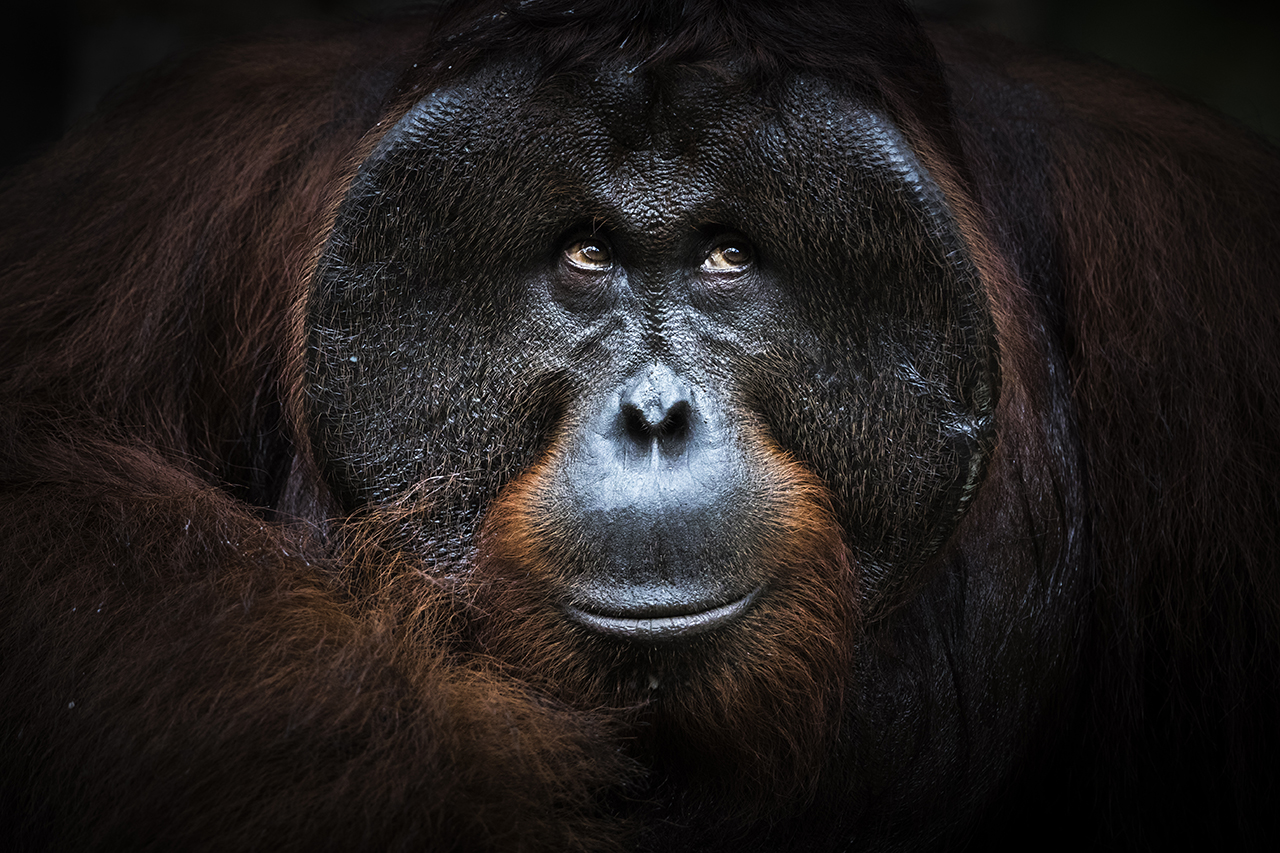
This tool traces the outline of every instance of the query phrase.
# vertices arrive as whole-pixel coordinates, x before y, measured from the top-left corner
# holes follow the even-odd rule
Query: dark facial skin
[[[1004,849],[1044,836],[1074,849],[1272,849],[1277,832],[1276,718],[1280,718],[1280,429],[1280,167],[1274,151],[1200,108],[1111,68],[1033,54],[991,37],[920,24],[901,0],[454,0],[376,22],[227,45],[137,81],[48,154],[0,183],[0,837],[13,850],[401,850],[758,853]]]
[[[862,599],[874,605],[910,578],[944,540],[964,512],[991,449],[997,380],[991,320],[938,191],[890,124],[816,81],[797,78],[763,92],[695,70],[540,79],[535,69],[519,64],[494,69],[427,96],[391,131],[364,166],[340,216],[311,305],[311,391],[334,488],[350,506],[389,499],[434,472],[454,472],[457,518],[491,500],[514,474],[538,464],[542,542],[562,569],[557,596],[569,617],[592,629],[644,641],[676,640],[732,620],[770,594],[770,568],[757,555],[781,512],[770,457],[792,458],[821,477],[862,570]],[[465,560],[471,533],[453,531],[457,558]],[[439,526],[454,522],[425,519],[423,537]]]
[[[937,573],[928,564],[964,515],[992,453],[999,378],[992,318],[943,196],[892,125],[821,81],[797,77],[763,88],[689,68],[542,78],[532,64],[515,63],[484,71],[424,97],[382,140],[362,168],[341,210],[310,301],[310,394],[318,446],[335,493],[353,510],[390,501],[409,508],[402,530],[441,575],[482,593],[482,612],[528,614],[510,643],[501,631],[480,644],[555,695],[582,708],[620,705],[642,709],[628,748],[680,791],[713,791],[722,816],[807,796],[824,772],[846,780],[823,788],[851,822],[887,782],[862,766],[890,766],[903,754],[947,765],[964,724],[946,708],[953,683],[931,642],[987,642],[973,635],[938,638],[928,594],[895,623],[874,622]],[[909,814],[956,782],[949,769],[922,782],[900,773]],[[1051,650],[1028,643],[993,657],[991,675]],[[1000,646],[1017,617],[999,607],[979,619]],[[886,637],[895,626],[927,640],[919,647]],[[865,619],[878,626],[870,646],[857,639]]]

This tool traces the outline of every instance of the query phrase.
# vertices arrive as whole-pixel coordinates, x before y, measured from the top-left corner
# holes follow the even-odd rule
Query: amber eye
[[[572,243],[565,248],[564,255],[569,263],[578,268],[590,271],[605,271],[611,268],[612,264],[611,254],[607,244],[600,240],[593,238],[586,238]]]
[[[718,246],[709,253],[702,265],[703,271],[716,272],[738,272],[749,266],[752,261],[752,252],[750,246],[744,242],[727,242]]]

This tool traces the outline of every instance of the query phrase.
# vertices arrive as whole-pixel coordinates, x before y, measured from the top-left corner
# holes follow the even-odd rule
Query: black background
[[[3,128],[0,138],[0,169],[5,171],[39,153],[90,112],[106,92],[126,78],[175,53],[193,50],[226,38],[300,19],[354,18],[405,5],[399,0],[39,0],[9,12],[0,28],[0,53],[6,65]],[[1275,0],[915,0],[922,12],[995,30],[1027,44],[1094,55],[1142,71],[1241,120],[1275,142],[1280,140],[1280,31],[1269,8]]]

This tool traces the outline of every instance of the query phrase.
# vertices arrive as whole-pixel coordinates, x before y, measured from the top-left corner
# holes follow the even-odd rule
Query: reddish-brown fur
[[[390,25],[350,36],[286,42],[187,67],[123,104],[57,153],[61,177],[30,170],[7,187],[3,226],[6,307],[0,332],[5,363],[2,418],[6,636],[0,693],[22,715],[6,719],[6,804],[0,822],[22,844],[140,849],[315,849],[343,843],[377,850],[422,837],[508,849],[601,847],[595,795],[627,777],[623,759],[598,747],[605,729],[591,717],[555,707],[482,665],[456,667],[446,654],[450,622],[433,618],[445,604],[420,584],[406,584],[391,560],[371,586],[345,583],[360,567],[318,549],[314,531],[327,521],[301,462],[282,503],[299,514],[268,521],[215,485],[257,462],[242,442],[291,373],[296,343],[289,327],[324,230],[380,94],[423,32]],[[368,68],[368,55],[386,56],[386,71]],[[200,296],[182,286],[199,270]],[[474,722],[443,737],[455,718]],[[366,804],[352,820],[352,797]]]
[[[543,470],[554,464],[556,453],[508,487],[487,513],[480,558],[471,586],[480,612],[478,644],[513,675],[571,704],[619,710],[640,732],[634,750],[644,759],[660,758],[675,774],[698,777],[745,816],[811,796],[821,781],[825,746],[834,735],[851,660],[849,645],[841,639],[856,631],[856,591],[850,557],[832,515],[825,486],[793,460],[759,440],[762,470],[774,481],[771,493],[778,504],[776,526],[765,532],[760,561],[775,580],[763,605],[752,611],[729,638],[709,637],[693,642],[695,655],[656,647],[650,654],[650,671],[638,672],[625,644],[603,642],[582,631],[567,633],[550,590],[563,562],[554,557],[555,512],[541,501]],[[661,733],[657,742],[645,730]]]
[[[1099,663],[1085,677],[1093,713],[1078,743],[1098,744],[1080,764],[1099,763],[1071,777],[1065,786],[1102,790],[1085,822],[1108,821],[1123,845],[1190,843],[1211,847],[1266,843],[1275,827],[1264,814],[1280,792],[1276,775],[1277,627],[1280,623],[1280,528],[1275,473],[1280,462],[1280,170],[1274,150],[1202,107],[1179,101],[1152,83],[1109,68],[1083,66],[944,32],[937,34],[959,104],[974,104],[968,93],[997,81],[1004,91],[1022,94],[1030,117],[1021,168],[1028,194],[1018,201],[996,189],[1015,166],[994,156],[987,108],[978,106],[961,121],[963,141],[989,214],[1022,223],[1004,235],[1000,249],[1007,258],[1029,258],[1047,234],[1058,234],[1047,273],[1064,281],[1061,300],[1047,314],[1063,339],[1083,457],[1090,547],[1099,576],[1092,619],[1104,627],[1087,653]],[[1216,802],[1228,803],[1215,830],[1188,818]]]
[[[909,664],[918,621],[893,622],[894,609],[915,594],[949,614],[950,575],[932,574],[872,615],[858,611],[858,577],[817,476],[760,440],[784,506],[766,558],[782,581],[742,630],[686,667],[652,672],[657,687],[611,674],[606,644],[549,619],[545,533],[536,529],[539,467],[512,480],[487,515],[474,574],[462,581],[413,553],[406,526],[441,495],[415,491],[398,504],[343,518],[323,486],[302,423],[302,303],[318,251],[354,168],[390,123],[432,78],[409,72],[433,26],[403,23],[224,51],[143,85],[41,162],[6,182],[0,220],[0,544],[4,630],[0,634],[0,825],[26,849],[623,849],[645,834],[646,809],[683,795],[643,787],[651,765],[703,792],[672,812],[714,823],[811,802],[837,816],[843,804],[823,799],[832,769],[823,762],[842,708],[869,677],[848,638]],[[1043,605],[1007,600],[1010,642],[1073,649],[1037,677],[1051,688],[1022,709],[1018,680],[968,718],[1005,727],[981,743],[1023,756],[1016,775],[975,791],[946,778],[912,804],[931,838],[999,796],[1011,805],[978,827],[999,837],[1009,814],[1059,820],[1082,841],[1128,847],[1173,836],[1229,846],[1273,840],[1280,680],[1280,516],[1275,485],[1280,481],[1280,171],[1274,151],[1205,113],[1132,80],[935,32],[953,98],[932,83],[930,48],[914,35],[884,39],[911,59],[876,52],[877,33],[905,26],[892,12],[838,56],[806,55],[804,32],[767,33],[793,43],[797,66],[837,69],[896,119],[953,207],[988,292],[1001,346],[1000,443],[980,493],[944,557],[1025,596],[1069,585],[1068,624],[1023,618]],[[715,5],[677,42],[646,48],[666,59],[694,56],[717,39]],[[876,743],[876,732],[841,729],[873,755],[925,746]],[[456,54],[471,62],[493,46],[479,41]],[[774,72],[775,53],[748,61]],[[676,678],[681,701],[663,697]]]

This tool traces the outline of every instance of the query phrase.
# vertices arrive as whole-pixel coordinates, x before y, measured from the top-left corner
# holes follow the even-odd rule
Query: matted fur
[[[884,2],[492,2],[224,48],[142,79],[44,158],[4,180],[0,224],[0,830],[11,849],[363,850],[898,849],[1018,840],[1028,825],[1081,846],[1261,848],[1275,841],[1280,676],[1280,167],[1274,150],[1206,111],[1111,70],[1028,55],[1002,42],[920,28],[902,5]],[[854,606],[859,580],[820,477],[761,440],[785,507],[768,559],[781,580],[763,607],[722,636],[699,639],[697,656],[638,651],[565,625],[539,593],[555,569],[530,518],[540,468],[510,472],[469,559],[442,566],[416,551],[412,524],[448,498],[448,474],[391,504],[345,514],[328,491],[309,443],[303,395],[304,304],[315,262],[352,174],[380,137],[424,92],[517,45],[566,70],[609,61],[700,64],[771,81],[794,71],[833,80],[896,124],[944,193],[984,283],[1000,341],[999,444],[975,503],[931,568],[873,620]]]

